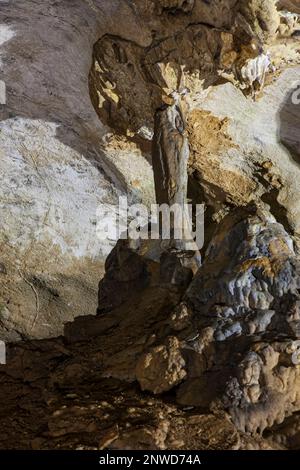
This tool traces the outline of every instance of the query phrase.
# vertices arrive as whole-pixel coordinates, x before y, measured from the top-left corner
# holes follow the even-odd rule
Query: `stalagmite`
[[[152,160],[155,182],[156,200],[158,204],[178,204],[182,205],[186,203],[187,193],[187,165],[189,157],[189,151],[188,140],[185,131],[185,124],[182,109],[180,105],[181,93],[173,93],[171,97],[172,104],[165,104],[156,111],[152,152]]]
[[[187,207],[187,197],[188,175],[187,169],[189,157],[189,145],[187,136],[185,130],[185,123],[184,114],[181,101],[188,92],[187,88],[180,87],[178,91],[174,91],[165,99],[165,103],[156,111],[154,119],[154,133],[152,147],[152,161],[155,183],[156,201],[158,205],[167,205],[170,209],[174,208],[174,218],[171,222],[171,246],[181,250],[195,251],[196,257],[200,265],[200,255],[197,247],[193,240],[192,233],[192,223]],[[182,235],[181,240],[177,235],[181,233]]]

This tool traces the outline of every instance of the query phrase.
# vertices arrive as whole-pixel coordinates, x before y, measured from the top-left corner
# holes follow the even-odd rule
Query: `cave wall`
[[[226,0],[208,2],[172,0],[133,1],[107,0],[18,1],[1,1],[0,20],[0,79],[6,84],[6,104],[0,104],[0,162],[1,186],[0,325],[2,338],[42,337],[60,334],[64,323],[75,316],[96,312],[98,279],[102,277],[104,261],[115,242],[99,240],[96,235],[97,223],[96,210],[99,204],[108,204],[108,222],[111,215],[109,204],[115,203],[119,195],[128,194],[131,201],[154,202],[153,180],[150,153],[153,111],[182,80],[190,89],[186,111],[191,148],[190,175],[193,199],[208,204],[209,224],[218,222],[234,206],[245,205],[254,198],[270,205],[273,214],[294,234],[299,234],[298,134],[294,116],[298,109],[290,105],[288,98],[299,73],[299,40],[289,37],[284,45],[277,37],[278,15],[274,2]],[[219,74],[231,74],[234,65],[246,60],[249,43],[253,39],[270,50],[276,69],[269,77],[264,91],[255,103],[236,82]]]
[[[1,1],[0,20],[1,80],[6,84],[6,104],[0,105],[0,151],[1,197],[0,242],[1,248],[0,299],[0,328],[2,338],[17,339],[23,336],[40,337],[61,334],[63,323],[79,314],[95,313],[97,304],[97,286],[105,258],[113,246],[113,242],[99,240],[96,235],[97,222],[96,211],[99,204],[110,204],[117,201],[117,195],[128,191],[126,177],[114,167],[115,149],[105,151],[101,140],[108,132],[108,128],[100,122],[92,106],[89,94],[88,81],[93,45],[107,30],[117,33],[119,26],[115,12],[120,10],[128,31],[135,29],[134,15],[129,6],[117,1],[110,2],[54,1],[38,2],[30,1]],[[136,161],[141,159],[139,153],[129,148],[125,151],[123,160],[130,157],[134,164],[127,172],[134,181],[140,172],[150,173],[150,165],[146,162],[135,172]],[[136,199],[141,199],[141,192],[136,189]]]

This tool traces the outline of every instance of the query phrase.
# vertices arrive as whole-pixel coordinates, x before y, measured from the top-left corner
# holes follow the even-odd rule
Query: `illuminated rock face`
[[[187,202],[188,171],[189,149],[188,140],[186,136],[184,116],[178,104],[175,103],[171,105],[165,105],[156,111],[155,120],[155,124],[153,140],[152,161],[154,175],[156,194],[156,200],[157,204],[167,204],[171,206],[178,203],[182,208]]]
[[[299,61],[299,7],[296,0],[210,0],[137,0],[0,1],[0,181],[0,339],[45,338],[8,347],[9,365],[1,367],[0,393],[4,423],[0,432],[1,448],[87,448],[192,449],[299,448],[300,374],[299,370],[300,312],[300,268],[298,251],[300,230]],[[185,200],[187,187],[191,200],[206,203],[206,235],[202,267],[186,251],[164,246],[161,241],[101,240],[97,237],[97,207],[105,206],[105,221],[111,224],[119,195],[127,195],[130,202],[155,202],[155,179],[157,201]],[[158,152],[151,155],[152,137],[162,152],[167,149],[170,175],[164,192]],[[185,135],[180,116],[170,97],[179,93],[182,80],[189,91],[184,103]],[[154,127],[155,112],[164,102],[166,112]],[[157,137],[170,120],[176,126]],[[172,154],[184,157],[173,165]],[[65,337],[45,339],[63,333]]]
[[[294,251],[293,242],[281,226],[272,218],[259,212],[250,217],[238,220],[224,220],[211,244],[204,264],[189,288],[185,297],[187,308],[193,312],[193,321],[200,336],[189,344],[195,364],[191,369],[190,377],[179,391],[179,401],[201,404],[201,392],[197,394],[197,386],[201,390],[210,389],[210,399],[214,395],[228,410],[237,426],[242,430],[257,432],[270,428],[298,410],[300,405],[299,387],[300,305],[299,289],[300,281],[300,260]],[[196,374],[199,350],[206,359],[206,365]],[[203,332],[207,333],[204,341]]]
[[[299,144],[298,130],[299,106],[292,105],[291,96],[297,86],[300,60],[295,7],[286,15],[287,5],[280,5],[280,11],[274,1],[257,0],[252,2],[196,2],[189,13],[163,8],[158,11],[150,1],[147,8],[136,2],[142,18],[147,18],[155,31],[154,37],[145,36],[137,38],[113,34],[104,35],[95,43],[89,83],[92,101],[99,117],[120,133],[149,147],[153,136],[155,112],[172,92],[178,90],[182,75],[186,86],[190,91],[185,112],[190,145],[189,178],[191,198],[206,202],[209,208],[206,226],[214,225],[234,206],[240,207],[254,200],[268,203],[275,218],[293,233],[300,234],[299,217],[300,198],[298,186],[299,168],[298,164]],[[282,33],[290,14],[294,25]]]
[[[108,270],[100,289],[100,306],[107,305],[107,297],[102,295],[112,282],[112,274],[124,280],[122,273],[131,279],[131,289],[124,291],[125,283],[119,283],[119,291],[123,299],[122,304],[101,310],[97,322],[96,332],[108,322],[116,322],[124,316],[124,324],[109,334],[120,345],[126,334],[125,322],[131,323],[131,333],[137,335],[122,356],[121,350],[105,360],[105,376],[119,377],[126,372],[127,381],[137,379],[142,389],[158,394],[174,389],[179,403],[186,406],[199,406],[203,408],[219,407],[229,413],[239,431],[255,434],[268,430],[273,432],[274,428],[300,409],[299,383],[300,341],[300,258],[295,254],[293,241],[281,225],[267,212],[253,206],[241,211],[237,211],[226,217],[220,225],[209,246],[202,265],[183,294],[183,283],[176,285],[170,281],[162,282],[160,277],[163,269],[161,258],[149,258],[144,247],[141,251],[127,248],[127,259],[129,254],[144,265],[144,275],[133,278],[135,272],[132,262],[126,265],[117,263],[117,250],[112,255],[115,261],[114,268]],[[82,319],[80,323],[76,322],[68,327],[67,333],[69,340],[76,339],[83,324]],[[153,306],[149,317],[148,304],[157,294],[161,302]],[[143,321],[152,327],[145,327],[142,341],[137,332]],[[168,297],[169,306],[162,307],[162,302]],[[137,293],[134,299],[131,293],[133,289]],[[134,302],[135,308],[130,307]]]
[[[45,2],[1,2],[0,23],[1,61],[1,104],[1,157],[0,161],[1,187],[1,261],[7,274],[0,273],[0,332],[5,339],[52,336],[61,333],[63,323],[82,313],[96,313],[97,282],[104,268],[104,261],[115,242],[96,238],[98,204],[107,206],[107,222],[111,222],[110,204],[116,204],[119,195],[128,194],[130,201],[152,203],[155,198],[150,146],[154,128],[153,113],[178,86],[181,75],[190,91],[185,112],[190,146],[189,171],[189,197],[207,204],[207,243],[215,226],[233,206],[243,206],[255,199],[270,205],[273,215],[291,231],[299,234],[299,158],[298,107],[291,105],[292,84],[298,79],[297,24],[282,32],[290,17],[285,13],[278,14],[274,2],[255,1],[251,3],[233,0],[211,1],[142,1],[128,2],[98,0],[68,3],[49,0]],[[255,103],[242,87],[239,76],[244,64],[256,57],[263,42],[267,40],[270,56],[276,72],[267,74],[265,87]],[[281,2],[280,7],[293,15],[298,13],[292,2]],[[285,48],[280,41],[281,36],[288,43]]]
[[[96,316],[81,317],[66,326],[64,338],[22,342],[8,348],[9,363],[0,370],[1,379],[0,394],[3,399],[2,422],[12,423],[0,435],[0,447],[60,448],[173,449],[299,449],[299,320],[300,265],[291,239],[281,225],[265,212],[252,206],[243,211],[235,211],[230,219],[225,218],[212,240],[203,264],[194,278],[190,277],[188,290],[161,277],[164,267],[157,252],[147,243],[140,249],[118,245],[111,256],[103,282],[108,286],[114,274],[120,285],[113,290],[115,298],[121,295],[122,283],[124,290],[121,304],[109,305]],[[99,426],[99,418],[105,417],[106,428]],[[148,393],[144,394],[137,388],[136,381]],[[37,427],[36,420],[37,412],[42,416]],[[130,280],[132,289],[125,289]],[[13,406],[17,396],[19,406]],[[48,391],[41,395],[40,389]],[[21,415],[22,427],[18,424]],[[45,427],[49,430],[45,438]],[[142,271],[136,268],[143,265]]]
[[[51,0],[38,2],[30,1],[1,1],[0,12],[1,80],[6,86],[5,104],[0,103],[0,146],[1,204],[0,231],[1,261],[7,273],[0,273],[0,338],[14,340],[23,337],[46,337],[61,334],[64,323],[79,315],[97,312],[97,284],[104,267],[104,261],[115,243],[97,238],[97,207],[117,203],[118,195],[127,193],[138,201],[142,200],[140,179],[143,174],[146,190],[142,193],[151,193],[153,186],[151,167],[136,148],[118,151],[118,160],[123,169],[123,173],[113,165],[117,149],[105,150],[102,139],[108,132],[95,113],[89,96],[88,81],[93,45],[106,30],[117,31],[109,19],[120,2],[91,1],[57,2]],[[136,181],[136,190],[131,185],[132,181]],[[108,210],[107,222],[112,212]]]

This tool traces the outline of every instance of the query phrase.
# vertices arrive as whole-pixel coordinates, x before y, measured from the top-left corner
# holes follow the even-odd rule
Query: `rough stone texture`
[[[219,412],[206,414],[193,410],[183,410],[174,405],[157,398],[146,396],[139,391],[136,386],[110,379],[95,380],[98,376],[96,355],[92,363],[83,365],[82,353],[87,352],[88,346],[85,342],[82,350],[66,347],[61,341],[51,340],[22,345],[9,352],[12,367],[0,368],[0,394],[3,404],[1,412],[0,449],[44,450],[54,449],[61,450],[112,450],[162,450],[166,449],[183,450],[222,450],[244,448],[255,443],[257,447],[273,448],[267,442],[260,439],[251,439],[247,436],[240,435],[225,415]],[[68,380],[63,383],[59,379],[63,374]]]
[[[190,166],[190,186],[193,199],[205,200],[208,206],[207,225],[219,220],[234,206],[243,206],[253,199],[261,200],[270,205],[273,215],[295,234],[299,233],[299,208],[298,169],[299,140],[297,129],[299,106],[294,106],[291,100],[299,76],[299,40],[293,30],[285,31],[285,37],[281,38],[280,25],[282,18],[276,8],[275,1],[258,0],[250,2],[224,2],[222,14],[216,15],[216,3],[195,2],[194,7],[188,15],[181,12],[160,11],[157,17],[152,14],[150,22],[156,37],[146,43],[122,37],[105,35],[94,46],[94,62],[90,76],[91,97],[100,118],[131,138],[146,141],[153,136],[153,113],[171,91],[178,90],[182,81],[190,89],[186,111],[192,152]],[[261,49],[270,54],[271,64],[266,76],[266,83],[254,102],[250,95],[252,87],[245,88],[241,71],[251,69],[251,62],[261,55]],[[209,148],[209,161],[205,166],[203,157],[208,141],[212,142],[214,148]],[[147,16],[150,11],[140,10]]]
[[[265,89],[264,96],[257,102],[247,100],[240,91],[230,84],[225,84],[210,91],[200,107],[210,114],[211,118],[199,119],[199,124],[192,113],[190,133],[194,136],[191,141],[193,156],[191,171],[196,181],[200,182],[202,193],[210,205],[215,208],[215,216],[218,220],[219,210],[221,216],[233,206],[243,205],[252,200],[261,200],[270,206],[273,214],[277,220],[284,224],[287,229],[299,235],[299,196],[296,182],[298,171],[299,140],[296,131],[299,119],[299,106],[293,104],[291,98],[297,78],[299,71],[298,67],[284,71],[276,82]],[[219,168],[215,172],[210,170],[209,165],[203,170],[203,146],[210,137],[211,142],[216,138],[220,145],[215,153],[209,152],[208,158],[213,168]],[[203,124],[202,133],[194,132],[193,127],[199,125]],[[218,118],[220,122],[218,126],[212,127],[210,122]],[[222,104],[222,111],[220,112],[220,100]],[[199,115],[202,117],[204,110]]]
[[[179,400],[191,404],[194,400],[201,404],[201,389],[204,393],[204,401],[208,398],[204,389],[209,389],[210,401],[214,395],[228,408],[237,426],[251,432],[262,431],[280,422],[299,409],[299,312],[299,259],[295,253],[292,240],[280,225],[262,213],[258,213],[249,218],[238,220],[225,218],[210,246],[203,266],[190,286],[185,297],[188,307],[193,313],[193,321],[199,336],[190,345],[194,358],[190,373],[190,383],[186,382],[179,392]],[[197,354],[202,353],[206,359],[206,366]]]
[[[168,36],[163,38],[164,29],[157,34],[162,37],[160,41],[154,40],[151,47],[142,47],[138,44],[120,37],[105,35],[94,46],[94,62],[90,76],[90,82],[91,96],[100,118],[118,130],[133,136],[137,135],[148,139],[152,136],[154,111],[161,105],[164,96],[177,89],[179,85],[182,68],[186,68],[190,73],[185,74],[186,84],[195,91],[202,88],[204,80],[206,86],[218,79],[217,69],[232,65],[235,56],[232,52],[232,34],[200,24],[194,23],[184,29],[180,27],[178,32],[170,31]],[[159,24],[161,30],[163,25]]]
[[[278,0],[277,6],[282,10],[293,12],[299,14],[300,14],[300,7],[297,1],[298,0]]]
[[[207,226],[214,225],[233,206],[245,205],[252,198],[264,200],[278,219],[298,235],[299,229],[298,107],[291,106],[292,85],[299,75],[299,39],[289,31],[281,41],[274,2],[236,0],[181,2],[87,0],[83,2],[29,1],[15,3],[11,1],[0,2],[1,79],[6,83],[6,105],[1,105],[1,261],[8,274],[1,273],[1,336],[6,339],[50,336],[61,333],[63,323],[79,314],[95,312],[96,285],[112,242],[99,240],[96,235],[96,207],[116,202],[118,195],[126,193],[135,201],[154,202],[154,192],[149,141],[153,136],[153,112],[183,80],[191,92],[186,102],[191,145],[190,184],[193,199],[207,202]],[[277,71],[267,77],[267,85],[258,101],[254,102],[240,91],[239,71],[246,62],[258,55],[261,41],[265,41]],[[209,154],[209,164],[203,168],[202,134],[215,143]],[[107,221],[111,221],[112,211],[108,205]],[[279,6],[285,10],[291,7],[283,2]],[[217,118],[223,130],[218,131]],[[290,10],[297,13],[297,5]]]
[[[96,238],[97,205],[115,203],[118,193],[128,192],[136,200],[141,200],[143,192],[141,176],[150,175],[151,189],[145,190],[145,199],[153,198],[153,185],[151,167],[136,148],[123,149],[123,158],[115,165],[117,150],[101,140],[109,131],[98,119],[91,103],[88,87],[88,78],[93,45],[107,30],[115,34],[122,23],[132,32],[136,29],[135,17],[126,2],[84,1],[50,1],[2,1],[0,11],[1,79],[6,83],[6,105],[0,105],[0,136],[1,214],[0,227],[1,262],[5,267],[6,273],[0,272],[0,324],[1,338],[13,340],[22,337],[43,337],[61,334],[64,323],[78,315],[96,312],[97,284],[103,270],[104,260],[114,244]],[[116,8],[123,22],[112,19]]]
[[[232,213],[221,222],[209,246],[202,265],[185,293],[171,284],[160,287],[147,283],[137,289],[135,298],[131,297],[95,319],[86,320],[83,332],[83,318],[68,326],[66,333],[70,343],[96,336],[101,345],[105,377],[123,378],[131,381],[137,379],[142,388],[157,394],[176,389],[178,404],[202,408],[227,410],[238,430],[253,435],[260,433],[270,437],[274,445],[294,446],[297,432],[278,425],[299,412],[300,402],[299,394],[300,278],[300,262],[292,239],[270,213],[253,205]],[[147,256],[145,249],[134,254],[146,262]],[[119,276],[131,268],[119,266]],[[95,333],[91,333],[87,328],[89,324],[94,325]],[[109,272],[102,282],[107,282],[111,276]],[[157,300],[155,306],[151,300],[154,295]],[[128,337],[128,323],[130,326],[130,341]],[[286,431],[286,438],[280,437]],[[126,336],[128,341],[122,345]],[[141,325],[143,333],[139,334]]]
[[[98,313],[108,312],[128,301],[134,298],[147,287],[155,288],[172,286],[179,292],[183,293],[188,286],[193,276],[197,271],[200,265],[200,261],[193,251],[184,251],[172,248],[168,240],[130,240],[120,240],[107,258],[105,265],[106,271],[104,278],[99,282],[99,296]]]
[[[121,449],[274,449],[299,448],[299,307],[300,262],[290,237],[271,215],[253,206],[224,218],[210,244],[204,262],[185,293],[183,289],[170,283],[156,285],[149,283],[136,291],[136,295],[123,300],[122,304],[98,316],[81,317],[66,326],[65,338],[20,343],[8,348],[8,364],[0,368],[0,396],[4,396],[1,414],[5,432],[0,433],[0,446],[4,448]],[[163,396],[152,398],[140,392],[135,380],[146,390]],[[146,263],[150,253],[145,248],[136,254]],[[129,266],[119,266],[119,274],[129,272]]]
[[[288,37],[293,36],[297,34],[299,34],[300,22],[300,18],[299,14],[284,10],[280,12],[280,22],[279,31],[281,36],[285,36]]]
[[[280,20],[278,12],[276,5],[277,1],[275,0],[252,0],[245,2],[239,2],[240,6],[239,11],[243,16],[247,23],[247,27],[251,29],[251,32],[257,35],[262,41],[271,38],[275,36],[279,26]]]
[[[179,342],[176,337],[168,337],[165,344],[154,347],[140,358],[137,364],[136,371],[136,376],[138,381],[141,386],[142,390],[151,390],[155,395],[170,390],[184,379],[186,375],[184,359],[180,353]]]
[[[163,11],[167,11],[175,13],[178,11],[182,11],[186,13],[191,12],[194,6],[195,2],[195,0],[157,0],[157,3],[161,6],[162,10]]]
[[[189,145],[185,130],[186,127],[183,114],[179,102],[175,102],[174,104],[165,106],[160,108],[156,111],[153,141],[152,160],[156,193],[156,200],[157,204],[170,204],[168,205],[178,204],[182,207],[187,201],[187,185],[188,181],[187,166],[189,158]]]
[[[1,106],[1,212],[0,307],[1,339],[18,340],[24,337],[43,337],[61,333],[63,323],[77,315],[95,312],[95,280],[100,278],[104,260],[113,241],[101,242],[96,238],[95,211],[99,202],[106,205],[108,223],[114,214],[109,205],[126,192],[132,201],[154,202],[150,149],[154,111],[164,102],[170,107],[169,94],[179,91],[182,83],[190,89],[185,108],[191,155],[189,166],[190,191],[193,202],[206,202],[207,232],[205,260],[195,277],[187,253],[165,248],[160,241],[137,243],[119,241],[105,263],[106,272],[99,289],[98,316],[81,317],[66,325],[64,338],[22,342],[8,348],[8,364],[0,370],[1,419],[0,444],[3,448],[84,448],[194,449],[299,448],[300,377],[299,372],[300,279],[299,274],[299,112],[297,83],[299,74],[299,36],[296,24],[288,25],[283,9],[298,13],[296,2],[280,2],[280,14],[272,1],[217,0],[209,2],[88,0],[33,2],[0,2],[1,77],[7,86],[7,103]],[[252,98],[241,79],[243,68],[268,50],[272,63],[263,89]],[[151,398],[139,390],[138,385],[163,398]]]

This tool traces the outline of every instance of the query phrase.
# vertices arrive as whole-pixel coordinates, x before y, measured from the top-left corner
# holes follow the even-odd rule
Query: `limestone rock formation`
[[[128,358],[127,373],[131,369],[130,380],[136,377],[142,388],[157,394],[176,388],[178,402],[183,405],[211,409],[217,408],[227,411],[239,431],[255,435],[263,432],[272,434],[277,426],[299,411],[300,317],[299,313],[300,259],[296,253],[293,241],[281,225],[265,210],[253,206],[227,216],[219,226],[208,248],[203,265],[199,269],[184,295],[177,296],[177,306],[166,316],[160,314],[152,325],[148,338],[142,341],[135,339],[126,352]],[[145,285],[138,295],[142,299],[137,307],[130,312],[129,306],[124,311],[124,305],[114,308],[96,321],[106,323],[111,314],[114,318],[130,314],[132,325],[138,323],[137,316],[145,314],[144,304],[146,297],[153,295],[153,288]],[[124,354],[119,350],[115,357],[109,359],[109,369],[104,373],[116,378],[124,367]],[[120,340],[123,334],[121,328],[111,334]],[[69,332],[76,336],[76,321]],[[152,315],[157,308],[152,307]]]
[[[175,386],[179,384],[186,376],[185,365],[185,361],[180,351],[178,338],[174,337],[168,337],[165,344],[153,347],[150,351],[141,356],[137,364],[136,371],[137,380],[141,386],[142,390],[150,390],[157,394],[171,390]]]
[[[5,104],[1,104],[1,177],[3,182],[1,200],[1,261],[8,274],[1,273],[1,336],[7,339],[51,336],[61,333],[64,322],[82,313],[95,313],[95,291],[105,260],[115,241],[97,239],[97,208],[101,205],[107,206],[107,222],[111,217],[111,204],[116,204],[119,194],[126,194],[135,202],[154,203],[154,187],[149,143],[153,135],[153,115],[166,95],[177,89],[182,72],[189,90],[187,117],[191,148],[189,185],[192,198],[207,203],[207,226],[213,227],[232,207],[247,204],[252,199],[262,199],[270,205],[274,216],[295,234],[299,234],[298,141],[298,108],[291,101],[299,74],[299,40],[296,26],[281,29],[289,24],[285,11],[299,15],[296,2],[276,2],[232,0],[212,1],[141,1],[127,2],[98,0],[67,2],[38,2],[29,0],[15,4],[11,1],[0,4],[1,80],[6,86]],[[265,87],[255,103],[241,92],[237,72],[250,59],[258,55],[260,47],[269,52],[275,71],[267,74]],[[207,153],[208,162],[203,169],[203,148],[208,140],[215,142]],[[217,120],[224,124],[210,125]],[[205,134],[205,141],[199,140]]]
[[[121,6],[119,1],[68,1],[57,2],[53,0],[39,1],[1,1],[0,15],[1,83],[6,85],[5,105],[0,98],[0,141],[1,209],[0,228],[1,261],[6,271],[0,273],[0,338],[14,341],[24,337],[43,337],[61,334],[64,323],[79,315],[97,312],[97,283],[103,272],[105,259],[115,242],[97,239],[97,210],[100,204],[108,208],[107,222],[111,216],[110,204],[117,204],[119,194],[128,194],[138,201],[151,198],[154,191],[150,164],[142,157],[139,150],[130,146],[125,150],[111,145],[109,128],[99,121],[91,103],[88,87],[88,77],[93,45],[105,32],[116,33],[121,23],[116,17],[113,25],[110,17],[114,8],[120,7],[120,18],[128,17],[126,28],[135,23],[135,18],[128,5]],[[145,190],[141,189],[146,184],[147,174],[150,182]],[[118,152],[118,165],[114,164]],[[109,141],[101,141],[106,135]]]
[[[0,208],[0,339],[7,343],[7,365],[0,365],[1,428],[0,447],[10,449],[299,449],[300,445],[300,244],[300,137],[300,45],[299,6],[297,0],[109,0],[19,0],[0,1]],[[128,196],[128,202],[145,203],[148,207],[155,202],[185,201],[187,191],[192,204],[205,203],[205,242],[202,252],[203,263],[191,252],[157,240],[99,238],[98,221],[112,224],[119,196]],[[189,90],[184,106],[185,133],[181,110],[170,98],[178,95],[182,81]],[[165,187],[161,154],[167,148],[168,177]],[[174,165],[173,154],[183,157]]]
[[[163,12],[165,10],[170,11],[175,13],[177,11],[182,11],[186,13],[191,12],[194,6],[195,0],[158,0],[157,2],[161,7]]]
[[[248,27],[252,33],[257,34],[261,40],[270,38],[275,36],[278,29],[280,23],[280,19],[278,11],[276,5],[276,0],[253,0],[248,2],[237,2],[240,4],[239,11],[245,19]]]
[[[190,377],[190,384],[186,383],[179,392],[180,400],[191,402],[195,399],[201,404],[201,391],[198,395],[197,386],[203,391],[208,386],[211,395],[219,398],[229,409],[234,421],[239,428],[254,432],[263,430],[283,421],[286,417],[299,410],[299,318],[299,257],[295,254],[293,242],[281,226],[272,219],[258,213],[246,219],[229,221],[225,219],[210,247],[204,265],[189,288],[185,297],[188,307],[193,313],[193,322],[200,334],[191,345],[191,349],[204,355],[206,359],[206,367],[197,373],[195,364]],[[209,332],[210,341],[203,342],[202,337],[204,331]]]
[[[277,5],[277,6],[281,11],[283,10],[288,11],[292,13],[300,14],[300,8],[298,4],[297,0],[278,0]]]
[[[187,200],[187,187],[188,179],[187,168],[189,157],[189,146],[187,138],[185,134],[185,121],[179,103],[175,102],[174,104],[163,106],[156,111],[153,141],[152,162],[155,182],[156,194],[156,202],[159,204],[170,204],[168,205],[178,204],[183,207]]]
[[[298,449],[299,435],[299,307],[299,259],[292,240],[281,225],[263,209],[252,206],[224,218],[210,244],[203,264],[186,289],[171,283],[155,283],[155,270],[150,270],[154,281],[139,285],[134,296],[123,297],[121,304],[112,305],[97,316],[81,317],[66,326],[65,338],[22,343],[8,348],[8,365],[0,367],[0,396],[10,396],[9,401],[5,400],[2,411],[6,434],[0,433],[0,446],[13,447],[17,436],[20,448],[137,449]],[[149,269],[149,254],[144,250],[135,251],[135,263],[113,265],[119,280],[128,275],[132,265],[135,282],[144,279],[144,271],[135,271],[138,257]],[[24,413],[22,428],[18,426],[14,402],[16,395]],[[142,389],[155,393],[153,398],[143,395],[136,385],[136,380]],[[110,263],[104,282],[110,282],[112,270]],[[30,406],[35,392],[37,396],[34,412]],[[167,391],[172,399],[172,406],[164,397]],[[36,422],[36,412],[41,416],[40,426]]]
[[[106,379],[96,380],[97,355],[94,356],[94,366],[88,372],[88,364],[83,364],[81,352],[88,350],[88,343],[81,349],[73,349],[57,340],[45,340],[20,345],[10,351],[11,368],[0,366],[0,394],[3,405],[1,413],[0,449],[41,450],[101,450],[105,449],[126,450],[163,450],[167,449],[182,450],[226,450],[249,446],[271,448],[267,442],[253,439],[238,433],[230,421],[222,413],[208,414],[181,410],[175,405],[156,398],[145,396],[134,386],[117,380]],[[16,398],[18,402],[17,410],[15,406]]]
[[[98,312],[99,314],[111,311],[116,307],[120,306],[124,303],[134,299],[146,288],[150,287],[154,289],[159,287],[168,289],[171,286],[180,293],[184,293],[194,275],[197,271],[201,263],[198,254],[191,250],[181,250],[170,246],[169,240],[153,240],[149,239],[145,240],[130,240],[120,240],[107,258],[105,265],[106,271],[104,278],[99,282],[99,295]],[[114,294],[118,292],[117,296]]]
[[[186,86],[190,89],[187,114],[191,151],[189,182],[192,198],[207,202],[209,216],[206,225],[219,221],[233,206],[242,206],[254,199],[263,201],[270,206],[274,216],[295,234],[299,233],[299,217],[298,166],[299,140],[297,136],[298,106],[293,104],[291,97],[297,90],[299,70],[299,42],[296,23],[283,34],[285,12],[290,7],[290,15],[295,15],[297,8],[280,2],[259,0],[251,2],[220,2],[218,16],[216,3],[194,2],[194,6],[189,13],[180,12],[180,8],[172,10],[160,10],[160,14],[149,17],[149,11],[141,10],[147,17],[155,32],[155,38],[146,42],[130,40],[126,37],[104,35],[94,46],[94,62],[90,75],[90,87],[92,100],[99,116],[120,132],[139,142],[151,139],[153,135],[153,114],[167,94],[177,89],[183,73]],[[256,103],[251,98],[253,80],[259,84]],[[286,135],[293,135],[292,152]],[[214,148],[207,149],[207,141],[213,142]],[[218,120],[220,124],[210,125]]]

